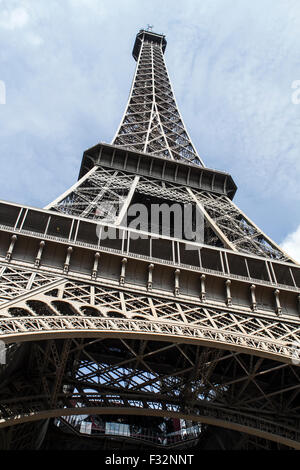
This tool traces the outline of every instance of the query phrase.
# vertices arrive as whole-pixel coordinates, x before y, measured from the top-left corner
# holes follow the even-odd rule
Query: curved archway
[[[43,375],[49,379],[48,390],[57,390],[51,404],[40,376],[36,377],[37,383],[33,382],[31,394],[23,395],[21,404],[17,397],[11,398],[8,392],[0,410],[0,427],[6,427],[42,419],[80,414],[111,416],[121,415],[125,417],[141,415],[145,417],[145,422],[153,416],[168,418],[179,418],[253,435],[296,448],[300,445],[300,431],[291,422],[300,400],[293,392],[300,384],[296,383],[297,371],[291,375],[289,365],[267,357],[250,355],[243,351],[213,348],[200,342],[194,343],[182,340],[177,343],[156,338],[120,335],[114,334],[110,336],[77,337],[73,339],[43,341],[32,344],[32,357],[39,357],[38,364],[43,364]],[[279,417],[276,412],[278,401],[291,404],[286,411],[286,417]],[[26,373],[27,362],[20,369]],[[64,407],[52,406],[64,402]]]
[[[39,300],[29,300],[25,303],[39,316],[47,316],[56,315],[56,311],[55,313],[46,303]]]
[[[61,315],[70,316],[77,316],[79,312],[69,303],[64,301],[60,301],[56,300],[58,301],[52,301],[51,303],[58,311]]]
[[[84,307],[80,307],[80,311],[84,314],[82,315],[93,317],[97,317],[101,316],[101,312],[97,309],[93,307],[89,306],[82,306]]]
[[[13,317],[25,317],[32,316],[32,313],[26,309],[25,308],[17,307],[11,307],[8,309],[8,313]]]
[[[89,407],[54,409],[33,412],[23,416],[14,417],[14,424],[26,423],[44,420],[51,418],[58,418],[62,416],[91,415],[126,415],[150,417],[164,417],[181,419],[215,426],[263,438],[272,441],[277,442],[295,449],[300,450],[300,442],[292,438],[293,434],[288,428],[282,430],[282,435],[279,435],[272,431],[271,423],[274,425],[273,429],[276,430],[276,423],[267,422],[258,418],[256,426],[244,424],[238,420],[228,420],[224,414],[223,418],[199,412],[198,414],[176,413],[168,411],[135,408],[137,409],[125,408],[121,409],[116,407],[106,407],[108,408],[93,406],[95,407]],[[0,419],[0,429],[4,427]]]
[[[107,313],[106,311],[106,316],[112,318],[118,318],[122,319],[127,318],[126,315],[121,312],[117,311],[108,311]]]

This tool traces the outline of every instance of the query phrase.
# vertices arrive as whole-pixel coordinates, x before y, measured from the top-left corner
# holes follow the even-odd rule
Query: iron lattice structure
[[[165,37],[142,31],[137,37],[133,52],[133,56],[137,61],[136,71],[126,111],[113,143],[122,146],[139,151],[174,159],[183,159],[196,164],[204,165],[191,141],[179,112],[163,56],[166,45]]]
[[[189,137],[179,112],[164,61],[165,36],[142,30],[137,35],[133,51],[137,66],[125,114],[111,145],[101,143],[84,152],[78,182],[43,210],[5,202],[0,202],[0,340],[6,343],[6,362],[0,366],[0,447],[4,449],[74,448],[175,448],[220,449],[300,448],[300,380],[298,348],[300,325],[300,267],[266,235],[232,202],[236,187],[230,175],[205,167]],[[202,215],[202,241],[178,234],[174,225],[167,234],[158,222],[133,228],[128,221],[129,209],[140,202],[149,209],[155,204],[188,206]]]

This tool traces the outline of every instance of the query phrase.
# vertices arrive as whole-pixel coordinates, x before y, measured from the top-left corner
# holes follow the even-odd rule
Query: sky
[[[165,34],[168,42],[165,58],[179,107],[190,136],[206,166],[230,173],[238,187],[234,202],[269,236],[300,263],[300,91],[293,87],[300,85],[299,47],[300,43],[300,0],[159,0],[0,0],[0,199],[43,208],[77,180],[83,151],[101,141],[111,143],[126,106],[135,66],[131,53],[136,33],[151,24],[155,32]]]

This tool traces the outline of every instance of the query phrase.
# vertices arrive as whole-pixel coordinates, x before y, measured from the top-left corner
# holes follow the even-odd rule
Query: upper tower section
[[[203,162],[199,156],[189,136],[178,108],[164,59],[164,53],[167,42],[165,36],[148,30],[140,30],[136,37],[133,49],[133,56],[137,63],[134,77],[126,109],[118,130],[111,144],[141,152],[153,154],[170,159],[183,160],[188,163],[204,166]]]
[[[158,34],[148,30],[139,30],[141,31],[137,34],[133,49],[132,55],[137,62],[139,55],[143,42],[146,42],[158,44],[162,49],[163,53],[164,53],[166,48],[167,42],[164,35]]]

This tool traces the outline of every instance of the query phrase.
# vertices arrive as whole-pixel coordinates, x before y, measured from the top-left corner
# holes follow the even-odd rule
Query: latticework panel
[[[127,196],[134,180],[134,175],[127,174],[123,172],[101,167],[97,167],[92,170],[81,180],[79,184],[74,185],[66,194],[64,194],[50,205],[47,209],[55,210],[70,215],[99,220],[104,220],[108,222],[115,222],[123,203]]]
[[[192,423],[201,423],[197,436],[200,444],[208,437],[211,424],[241,435],[238,446],[243,447],[243,433],[252,436],[245,445],[256,448],[270,441],[300,449],[300,424],[299,325],[296,303],[300,304],[296,283],[283,285],[283,292],[268,285],[263,293],[253,285],[247,261],[248,279],[239,268],[236,276],[244,279],[234,285],[226,274],[227,252],[219,258],[223,268],[218,280],[214,263],[200,265],[199,279],[187,277],[184,269],[196,270],[197,265],[187,264],[171,273],[155,261],[155,272],[162,274],[159,283],[152,276],[155,258],[163,257],[166,243],[157,244],[160,251],[140,249],[147,260],[142,270],[131,271],[130,245],[125,242],[126,212],[136,203],[143,203],[148,210],[160,203],[182,207],[187,204],[202,214],[203,237],[198,245],[215,245],[233,251],[281,261],[292,261],[226,197],[226,178],[220,179],[215,171],[208,182],[204,171],[190,164],[203,165],[188,135],[177,107],[163,56],[163,42],[143,33],[136,51],[137,67],[126,111],[113,143],[111,157],[100,161],[100,155],[94,148],[94,166],[73,186],[49,206],[48,222],[39,236],[42,240],[26,244],[19,234],[4,239],[6,264],[0,268],[0,340],[7,344],[7,362],[0,367],[0,428],[13,427],[12,433],[0,433],[0,441],[8,448],[39,447],[44,430],[43,420],[62,416],[66,424],[75,427],[74,415],[103,416],[103,423],[113,416],[132,428],[142,425],[144,435],[159,435],[159,425],[171,419],[183,419]],[[114,224],[122,228],[122,259],[116,249],[98,243],[99,252],[87,254],[83,250],[90,242],[97,223],[75,221],[75,217]],[[25,220],[30,211],[18,210],[16,220],[7,209],[6,217],[15,231],[32,229],[37,221],[32,216],[31,225]],[[186,239],[173,233],[162,238],[172,237],[172,257],[166,259],[169,268],[181,260],[180,243],[173,238]],[[50,254],[56,256],[57,246],[51,243],[58,232],[71,244],[62,248],[58,264],[49,262]],[[138,151],[136,167],[130,166],[130,151],[124,151],[124,164],[117,154],[123,152],[120,147]],[[172,163],[175,169],[168,169],[166,159],[182,160],[190,165]],[[26,256],[31,247],[36,250],[31,267]],[[223,433],[225,449],[236,439]],[[217,251],[204,248],[203,261]],[[183,285],[191,280],[199,283],[189,291]],[[55,249],[43,258],[44,245]],[[65,227],[55,223],[60,217],[68,222]],[[47,232],[52,223],[55,228],[54,235]],[[144,231],[156,233],[148,223]],[[90,265],[86,270],[83,261],[86,257]],[[207,284],[203,272],[210,273]],[[152,160],[148,167],[142,159]],[[70,216],[62,218],[57,212]],[[285,306],[281,307],[279,294]],[[273,284],[271,276],[267,283]]]
[[[4,303],[0,311],[0,338],[9,343],[20,335],[42,334],[54,332],[58,336],[67,331],[81,333],[91,331],[96,333],[107,332],[139,334],[165,337],[184,338],[188,341],[198,340],[212,343],[221,348],[228,346],[257,353],[280,357],[285,361],[292,361],[299,352],[295,347],[298,341],[299,324],[297,320],[284,320],[274,316],[253,313],[244,313],[235,309],[221,308],[207,302],[201,304],[189,303],[177,300],[104,286],[72,281],[67,281],[62,278],[51,285],[51,290],[47,285],[40,289],[29,292]]]
[[[291,259],[251,221],[242,212],[228,197],[214,194],[210,192],[192,190],[196,196],[197,200],[201,203],[207,213],[217,225],[220,230],[226,237],[237,251],[239,251],[282,261],[291,261]]]
[[[25,294],[38,292],[42,289],[54,285],[58,280],[61,282],[56,276],[44,273],[33,272],[25,268],[20,268],[12,266],[0,266],[0,303],[7,302]]]
[[[208,302],[197,303],[93,283],[60,278],[49,284],[42,279],[39,286],[39,272],[30,274],[14,268],[14,282],[17,276],[28,279],[26,284],[2,305],[0,324],[0,338],[9,343],[18,342],[28,336],[40,341],[30,346],[31,357],[25,369],[21,369],[5,384],[0,385],[1,398],[0,427],[58,416],[73,416],[77,414],[123,416],[123,421],[136,426],[141,418],[146,429],[143,436],[157,432],[157,422],[178,416],[191,422],[214,423],[223,427],[259,436],[296,447],[300,438],[298,430],[299,391],[300,387],[298,368],[295,362],[295,344],[300,336],[298,319],[287,320],[273,316],[214,307]],[[206,431],[204,426],[196,439],[204,440]],[[8,265],[2,273],[8,277],[13,271]],[[31,382],[26,381],[27,367],[31,372]],[[44,333],[49,340],[41,343]],[[13,394],[9,384],[15,384]],[[14,446],[19,446],[16,434]]]
[[[203,442],[207,434],[207,424],[256,436],[296,448],[300,448],[299,421],[299,375],[297,367],[263,358],[235,352],[180,343],[117,338],[67,339],[69,340],[40,342],[32,345],[28,362],[22,371],[14,376],[15,392],[11,394],[12,383],[1,383],[0,388],[2,397],[0,415],[0,428],[51,417],[82,415],[90,416],[97,415],[102,421],[118,422],[120,418],[129,425],[142,426],[153,434],[159,432],[159,426],[163,421],[178,417],[196,423],[202,423],[199,436]],[[33,370],[30,384],[24,379],[28,370]]]
[[[120,146],[173,159],[181,159],[198,164],[203,164],[189,137],[179,112],[174,96],[164,60],[162,46],[144,39],[141,47],[134,81],[125,115],[113,143]]]
[[[194,201],[191,197],[187,192],[185,187],[178,184],[178,185],[166,182],[162,180],[157,180],[153,178],[140,177],[139,182],[137,186],[136,191],[142,194],[154,196],[167,200],[171,203],[176,202],[188,203],[192,203]]]

